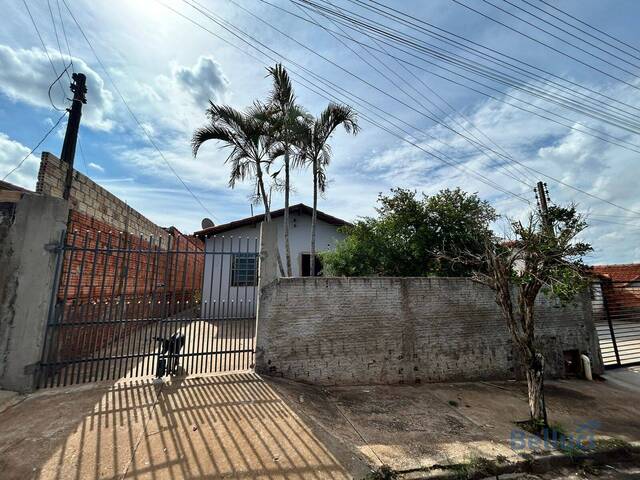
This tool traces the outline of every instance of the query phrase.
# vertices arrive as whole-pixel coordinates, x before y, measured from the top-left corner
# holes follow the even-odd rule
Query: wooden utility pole
[[[86,103],[86,95],[87,91],[86,84],[86,76],[81,73],[73,73],[72,77],[73,81],[70,86],[73,96],[72,104],[70,109],[67,109],[70,113],[61,154],[61,161],[67,162],[67,171],[63,196],[64,199],[68,200],[70,194],[73,177],[74,160],[77,140],[82,112],[82,105]]]

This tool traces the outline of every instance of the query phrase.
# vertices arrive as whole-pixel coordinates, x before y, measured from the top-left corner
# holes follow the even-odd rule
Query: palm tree
[[[267,69],[273,81],[273,86],[269,96],[268,103],[273,145],[270,159],[272,161],[281,156],[283,157],[284,181],[284,233],[287,276],[292,276],[292,266],[289,235],[289,220],[291,155],[295,147],[300,144],[302,137],[307,127],[306,122],[310,121],[308,113],[296,104],[296,100],[291,81],[283,65],[279,63]],[[279,174],[280,170],[273,174],[274,178]]]
[[[331,158],[331,148],[328,142],[335,129],[342,125],[347,133],[357,134],[359,130],[355,111],[349,106],[330,103],[317,119],[309,123],[303,139],[303,146],[299,154],[299,160],[308,164],[312,167],[313,183],[313,205],[311,231],[311,237],[310,274],[315,276],[316,231],[318,191],[324,192],[326,188],[326,170]]]
[[[269,117],[265,106],[257,102],[251,107],[243,112],[226,105],[218,105],[211,102],[206,112],[209,119],[209,124],[196,130],[192,138],[192,150],[195,157],[203,143],[210,140],[218,140],[224,143],[223,147],[232,149],[224,163],[231,164],[231,172],[229,182],[231,188],[235,187],[236,182],[251,179],[255,182],[254,187],[254,199],[260,199],[264,205],[265,215],[265,221],[271,221],[269,200],[264,181],[264,175],[268,171],[269,161],[269,154],[272,147],[272,137],[269,132]]]

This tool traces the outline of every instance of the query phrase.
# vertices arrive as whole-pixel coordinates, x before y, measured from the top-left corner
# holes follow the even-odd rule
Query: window
[[[257,253],[239,253],[233,255],[232,260],[231,285],[235,287],[244,286],[257,286]]]
[[[311,276],[310,272],[311,270],[311,255],[307,253],[301,253],[301,260],[302,263],[301,268],[301,274],[303,277],[307,276]],[[320,256],[316,255],[315,258],[315,276],[321,276],[322,266]]]

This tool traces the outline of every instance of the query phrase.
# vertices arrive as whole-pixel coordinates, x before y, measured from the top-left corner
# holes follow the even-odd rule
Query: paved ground
[[[397,386],[321,388],[274,379],[262,379],[251,372],[221,376],[196,377],[167,384],[138,381],[47,390],[31,395],[0,413],[0,479],[158,479],[233,478],[306,479],[363,478],[371,468],[385,463],[400,471],[426,468],[439,464],[467,462],[475,457],[517,459],[539,448],[512,449],[509,439],[515,428],[514,421],[527,418],[526,387],[519,382],[491,382]],[[604,383],[575,380],[547,382],[546,396],[551,420],[571,432],[584,421],[598,421],[597,436],[634,441],[640,440],[640,421],[637,408],[640,369],[609,372]],[[542,476],[546,479],[574,477]],[[601,478],[635,478],[610,476]]]

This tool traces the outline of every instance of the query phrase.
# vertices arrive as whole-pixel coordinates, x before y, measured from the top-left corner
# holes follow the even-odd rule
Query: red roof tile
[[[601,265],[596,265],[592,267],[594,272],[595,273],[600,276],[605,277],[613,281],[628,282],[634,281],[640,279],[640,263],[634,264],[623,264]]]

